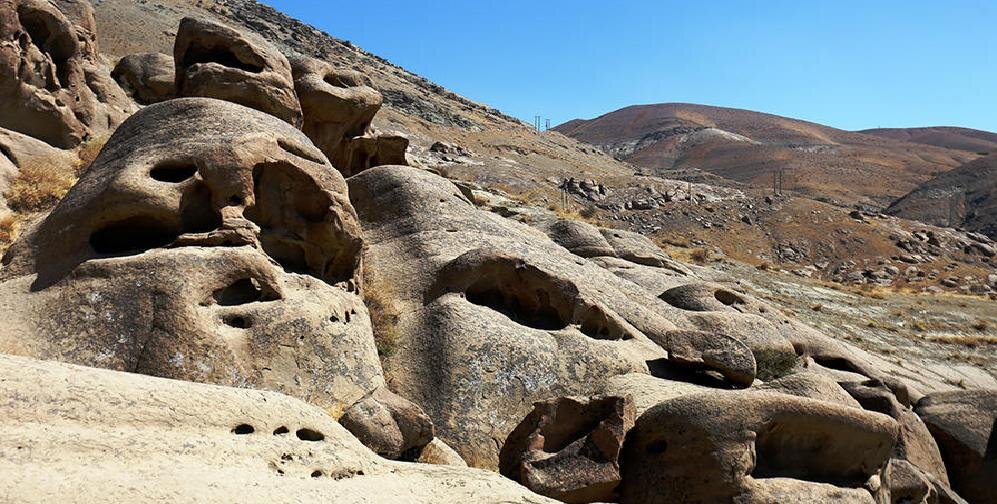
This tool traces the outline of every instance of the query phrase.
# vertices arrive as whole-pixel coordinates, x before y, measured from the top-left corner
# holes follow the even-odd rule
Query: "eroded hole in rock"
[[[613,340],[628,339],[633,337],[624,331],[617,324],[610,320],[602,310],[596,307],[591,307],[579,328],[582,333],[592,338],[596,339]]]
[[[659,440],[649,443],[646,447],[646,452],[651,455],[657,455],[663,453],[667,450],[668,444],[666,440]]]
[[[273,431],[273,435],[283,435],[289,433],[289,429],[285,426],[280,426]]]
[[[239,435],[244,435],[253,433],[255,430],[251,425],[247,424],[240,424],[232,429],[232,433]]]
[[[227,286],[213,292],[213,298],[216,304],[223,306],[230,306],[241,305],[256,302],[274,301],[280,299],[279,295],[254,278],[244,278],[236,281]]]
[[[790,414],[780,416],[758,431],[755,442],[756,464],[751,476],[755,478],[772,478],[783,477],[830,484],[845,487],[861,487],[869,477],[856,460],[855,454],[866,448],[863,444],[868,441],[863,433],[837,423],[831,419]]]
[[[196,165],[190,163],[174,162],[161,163],[152,168],[149,175],[155,180],[170,183],[179,183],[189,179],[197,173],[197,169]]]
[[[251,327],[252,323],[251,319],[244,316],[236,315],[231,315],[223,317],[223,322],[227,325],[234,328],[243,329],[247,329]]]
[[[838,357],[824,357],[812,356],[814,361],[821,366],[831,369],[860,374],[864,374],[853,363],[846,359]]]
[[[73,42],[70,35],[59,32],[58,21],[46,12],[34,9],[22,4],[17,11],[19,22],[30,38],[32,43],[51,58],[56,70],[56,76],[59,82],[50,88],[68,85],[69,69],[68,62],[74,52]]]
[[[466,299],[472,303],[490,308],[503,314],[510,319],[522,325],[541,330],[559,330],[564,328],[568,325],[556,308],[551,306],[549,293],[541,289],[535,289],[531,291],[513,288],[507,285],[495,285],[488,279],[481,279],[466,290]]]
[[[320,432],[307,428],[301,428],[296,431],[295,434],[300,440],[307,441],[316,442],[324,440],[324,435]]]
[[[181,198],[180,208],[181,220],[185,232],[198,233],[211,231],[221,226],[222,222],[220,214],[213,208],[211,189],[205,184],[199,181],[187,186]]]
[[[650,375],[661,379],[691,383],[717,389],[732,389],[741,388],[727,380],[720,374],[714,371],[705,369],[679,365],[667,359],[664,358],[645,361]]]
[[[128,218],[105,226],[90,234],[89,242],[91,248],[97,253],[103,255],[128,255],[141,253],[150,249],[163,247],[169,244],[179,236],[180,231],[156,218],[142,216]]]
[[[323,474],[323,472],[319,470],[315,470],[311,473],[311,477],[313,478],[317,478],[322,476]]]
[[[730,306],[738,304],[744,304],[745,300],[740,296],[730,291],[719,289],[714,292],[714,297],[720,302],[725,305]]]
[[[227,67],[239,69],[252,73],[259,73],[263,71],[264,67],[258,62],[247,62],[242,60],[230,49],[224,45],[215,45],[193,45],[187,49],[183,59],[182,66],[186,68],[199,63],[217,63]]]
[[[278,146],[290,154],[309,161],[320,164],[325,164],[325,161],[316,155],[308,152],[305,148],[291,141],[283,139],[277,139]]]

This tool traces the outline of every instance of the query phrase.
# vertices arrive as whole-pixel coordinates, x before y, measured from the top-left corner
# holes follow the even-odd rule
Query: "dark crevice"
[[[234,306],[257,302],[275,301],[280,299],[279,295],[254,278],[242,278],[225,287],[214,291],[213,296],[215,303],[222,306]]]
[[[740,296],[732,292],[725,290],[719,289],[714,292],[715,299],[725,305],[730,306],[738,304],[744,304],[745,300]]]
[[[679,365],[672,361],[663,358],[645,361],[648,368],[649,374],[657,378],[674,381],[678,381],[700,385],[712,388],[725,389],[744,388],[727,380],[719,373],[711,370],[687,366]]]
[[[870,476],[864,473],[851,455],[863,449],[864,438],[854,439],[842,431],[843,427],[831,419],[815,417],[801,417],[790,414],[775,417],[769,424],[758,430],[755,442],[756,464],[751,476],[755,478],[790,478],[845,487],[861,487]]]
[[[280,426],[273,431],[273,435],[283,435],[289,433],[289,429],[285,426]]]
[[[222,223],[221,217],[212,204],[212,193],[210,188],[202,182],[198,181],[186,186],[181,197],[180,210],[181,221],[185,232],[196,233],[208,232],[219,228]]]
[[[58,20],[54,18],[48,13],[22,5],[18,10],[18,19],[33,44],[50,57],[56,68],[56,76],[59,82],[54,84],[64,87],[68,85],[69,77],[69,67],[68,62],[75,50],[72,35],[58,32]]]
[[[301,428],[296,431],[296,436],[300,439],[304,441],[318,442],[324,440],[324,435],[320,432],[311,429],[305,428]]]
[[[860,370],[854,364],[845,358],[835,357],[826,357],[812,356],[814,362],[826,368],[842,371],[860,374],[865,374]]]
[[[291,155],[319,164],[325,164],[325,161],[316,155],[308,152],[304,147],[300,146],[293,142],[283,139],[278,139],[277,142],[280,147]]]
[[[551,306],[548,292],[538,289],[531,293],[526,293],[516,290],[506,290],[498,288],[485,281],[480,281],[467,288],[466,299],[472,303],[490,308],[501,313],[515,322],[528,327],[543,330],[559,330],[566,327],[567,323],[556,309]]]
[[[189,163],[171,162],[161,163],[152,168],[150,175],[154,180],[171,183],[177,183],[182,182],[191,178],[197,173],[197,166]]]
[[[239,435],[244,435],[253,433],[255,430],[251,425],[247,424],[240,424],[232,429],[232,433]]]
[[[231,316],[227,316],[223,317],[223,322],[228,326],[240,329],[247,329],[252,326],[252,322],[249,318],[242,316],[236,315]]]
[[[182,67],[187,68],[195,64],[204,63],[217,63],[227,67],[239,69],[251,73],[258,73],[262,72],[264,68],[261,63],[255,61],[251,62],[242,61],[232,50],[225,46],[224,45],[193,45],[189,47],[184,55]]]
[[[160,220],[149,217],[139,216],[126,219],[104,226],[90,235],[89,243],[92,249],[98,254],[106,256],[129,255],[141,253],[149,249],[163,247],[169,244],[180,234],[178,230]]]

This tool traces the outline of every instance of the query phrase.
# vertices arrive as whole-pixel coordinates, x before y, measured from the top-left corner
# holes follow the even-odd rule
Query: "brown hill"
[[[899,199],[888,208],[888,213],[906,218],[943,226],[961,227],[986,234],[993,238],[997,238],[997,154],[982,157],[921,184],[918,188]]]
[[[984,153],[997,150],[997,133],[966,128],[954,127],[923,127],[919,128],[881,128],[864,130],[859,133],[874,135],[897,140],[962,150],[979,153]]]
[[[975,158],[975,153],[845,131],[809,122],[753,111],[689,104],[672,103],[626,107],[591,120],[574,120],[559,126],[555,130],[580,140],[594,144],[619,159],[631,162],[654,174],[669,175],[671,170],[695,168],[755,186],[771,186],[774,172],[783,170],[785,187],[815,197],[827,198],[843,203],[883,206],[937,174],[947,171]]]

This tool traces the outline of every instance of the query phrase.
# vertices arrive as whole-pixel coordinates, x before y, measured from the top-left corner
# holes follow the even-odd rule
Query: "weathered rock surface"
[[[997,487],[994,483],[997,476],[997,390],[967,390],[933,393],[923,398],[917,404],[915,410],[936,440],[947,469],[952,488],[961,496],[974,503],[997,503]]]
[[[340,420],[341,424],[371,449],[383,457],[396,460],[405,457],[411,459],[433,439],[433,423],[418,406],[382,387],[376,390],[350,407]]]
[[[523,484],[535,492],[566,502],[578,503],[614,501],[620,480],[619,456],[627,433],[634,423],[636,412],[632,399],[628,396],[600,396],[587,398],[565,397],[535,403],[534,408],[509,436],[500,453],[500,470],[502,474]]]
[[[685,330],[668,331],[663,337],[651,336],[653,340],[669,352],[668,360],[680,366],[697,370],[708,370],[717,372],[736,386],[743,388],[750,386],[755,379],[756,365],[750,348],[739,340],[727,334]]]
[[[74,147],[90,135],[104,133],[114,128],[134,110],[134,105],[110,77],[107,69],[99,60],[93,7],[85,0],[3,0],[0,4],[0,99],[4,110],[0,117],[0,127],[20,132],[60,148]]]
[[[176,73],[175,64],[172,56],[161,53],[139,53],[125,56],[119,60],[110,74],[128,94],[137,102],[143,104],[152,104],[171,99],[176,97]]]
[[[205,19],[187,17],[181,20],[177,33],[173,56],[176,67],[176,92],[179,97],[208,97],[233,102],[268,113],[298,127],[302,124],[301,106],[296,96],[289,62],[278,49],[260,37]]]
[[[876,480],[889,459],[897,434],[897,424],[888,416],[814,400],[767,392],[738,391],[688,395],[661,403],[642,414],[629,434],[622,458],[623,478],[621,503],[684,502],[781,502],[779,496],[806,495],[827,499],[835,495],[852,502],[869,502],[879,489],[868,482]],[[858,494],[853,490],[867,484],[873,493]]]
[[[8,209],[5,195],[15,177],[20,173],[21,168],[32,168],[36,170],[51,170],[59,172],[71,172],[73,166],[77,159],[71,152],[53,147],[42,141],[18,132],[0,128],[0,214]]]
[[[230,502],[236,497],[241,502],[340,502],[359,503],[382,502],[514,502],[533,503],[552,502],[494,473],[475,469],[392,462],[377,457],[319,408],[277,393],[204,385],[0,355],[0,417],[5,425],[0,434],[0,471],[4,476],[4,498],[21,503],[80,502]]]
[[[384,384],[366,308],[357,292],[361,269],[359,228],[343,179],[301,132],[271,116],[216,99],[177,99],[146,107],[123,124],[108,142],[93,165],[50,214],[15,243],[4,257],[5,267],[0,273],[0,305],[8,316],[0,328],[1,352],[175,378],[236,386],[249,386],[285,392],[323,407],[336,415]]]
[[[377,134],[370,125],[382,102],[382,95],[370,85],[369,79],[354,71],[336,69],[330,63],[310,58],[296,57],[291,60],[295,89],[300,100],[304,116],[303,130],[327,156],[334,166],[347,177],[372,167],[382,165],[407,165],[405,157],[408,140],[402,136]]]

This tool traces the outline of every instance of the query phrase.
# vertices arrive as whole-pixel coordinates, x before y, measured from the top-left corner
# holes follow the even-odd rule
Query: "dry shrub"
[[[708,262],[710,259],[710,254],[708,250],[704,248],[696,248],[690,253],[690,257],[694,262],[702,264]]]
[[[75,164],[75,173],[77,178],[87,171],[93,163],[106,143],[109,137],[103,135],[90,138],[85,141],[78,147],[77,152],[78,160]]]
[[[393,351],[397,341],[397,327],[400,317],[400,311],[396,306],[394,302],[397,296],[393,285],[389,282],[383,280],[374,270],[369,263],[364,266],[364,301],[370,315],[375,342],[379,355],[383,358],[389,357]]]
[[[956,344],[972,348],[983,345],[997,345],[997,336],[991,335],[974,335],[952,334],[937,334],[935,335],[928,335],[924,337],[933,342],[948,344]]]
[[[19,168],[19,173],[11,182],[5,195],[10,208],[17,213],[27,213],[43,211],[50,209],[63,197],[76,180],[74,174],[70,172],[69,167],[52,166],[39,163],[26,163]]]
[[[2,254],[13,242],[16,239],[19,229],[20,222],[12,212],[6,212],[0,215],[0,254]]]

